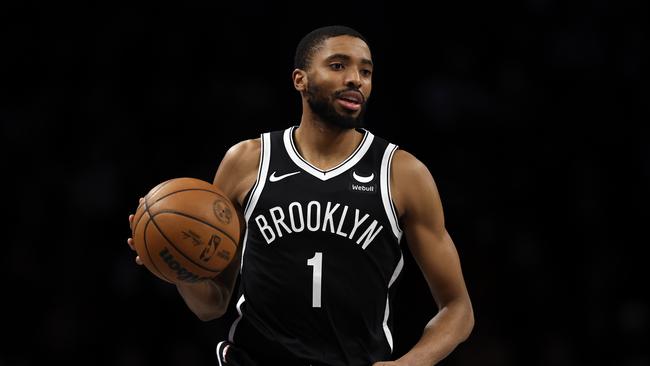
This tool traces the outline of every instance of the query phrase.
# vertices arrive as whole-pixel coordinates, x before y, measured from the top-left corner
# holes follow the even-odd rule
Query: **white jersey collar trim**
[[[351,155],[335,167],[327,170],[322,170],[314,166],[303,158],[298,151],[293,138],[293,132],[297,126],[292,126],[284,131],[283,138],[284,145],[287,152],[292,161],[299,167],[308,173],[321,180],[325,181],[341,174],[356,165],[363,157],[370,147],[375,136],[367,130],[363,129],[364,135],[361,142]]]

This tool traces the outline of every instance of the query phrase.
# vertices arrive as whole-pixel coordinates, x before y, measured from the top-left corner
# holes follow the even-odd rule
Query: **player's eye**
[[[336,71],[343,70],[344,66],[342,63],[332,63],[329,65],[331,69]]]
[[[366,77],[370,77],[372,74],[372,70],[366,69],[362,69],[361,72],[362,75]]]

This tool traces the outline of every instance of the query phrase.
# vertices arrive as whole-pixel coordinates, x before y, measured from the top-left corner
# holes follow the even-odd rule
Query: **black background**
[[[134,264],[126,239],[130,234],[126,216],[135,210],[137,199],[162,180],[187,175],[210,181],[226,149],[236,142],[299,123],[301,101],[290,80],[295,45],[306,32],[323,25],[347,24],[368,37],[375,61],[374,86],[367,117],[369,129],[415,155],[430,168],[442,196],[448,228],[458,248],[476,316],[474,332],[442,365],[650,365],[647,348],[649,319],[645,257],[650,156],[647,88],[648,2],[636,1],[590,1],[530,0],[518,2],[439,2],[430,4],[369,2],[271,3],[258,1],[139,7],[106,4],[83,8],[70,6],[3,5],[1,10],[0,117],[2,122],[3,232],[1,263],[3,278],[0,365],[80,364],[101,365],[214,365],[213,348],[224,336],[233,313],[220,320],[202,323],[187,309],[175,289]],[[422,328],[436,309],[416,265],[408,256],[396,308],[396,356],[405,352],[418,338]]]

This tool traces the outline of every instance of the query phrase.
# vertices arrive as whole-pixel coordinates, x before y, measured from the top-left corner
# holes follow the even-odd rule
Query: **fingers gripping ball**
[[[154,274],[160,278],[171,283],[186,282],[195,282],[216,276],[234,259],[239,241],[240,231],[239,219],[232,203],[219,188],[207,182],[193,178],[177,178],[163,182],[152,189],[140,204],[133,219],[132,234],[136,250],[144,265]]]

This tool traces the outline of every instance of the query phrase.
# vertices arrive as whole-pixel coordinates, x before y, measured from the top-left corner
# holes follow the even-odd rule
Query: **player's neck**
[[[301,156],[313,165],[323,170],[326,170],[336,166],[352,154],[362,140],[363,135],[354,129],[345,129],[338,127],[316,120],[302,118],[300,126],[296,129],[294,139]]]

